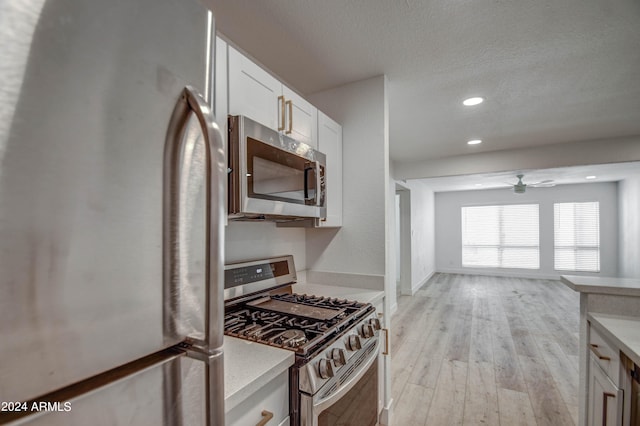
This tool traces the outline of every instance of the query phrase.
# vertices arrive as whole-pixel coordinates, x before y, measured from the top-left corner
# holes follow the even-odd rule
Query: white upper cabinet
[[[214,100],[213,109],[217,123],[221,130],[226,142],[227,128],[228,103],[227,86],[227,43],[219,37],[216,37],[215,54],[215,71],[214,94]]]
[[[229,115],[244,115],[268,127],[278,130],[283,128],[279,126],[278,97],[282,95],[282,84],[267,72],[229,45],[228,50],[228,77]]]
[[[285,134],[299,141],[304,142],[317,149],[318,113],[317,108],[312,105],[290,89],[283,85],[283,94],[285,105],[285,115],[286,119],[285,128]]]
[[[317,226],[322,227],[338,227],[342,226],[343,190],[342,192],[343,183],[342,132],[342,126],[337,123],[320,111],[318,111],[318,150],[326,155],[326,173],[327,203],[327,214],[326,219],[317,221]]]
[[[270,74],[234,48],[229,45],[228,50],[228,83],[229,115],[244,115],[268,127],[281,132],[297,140],[317,148],[317,109]]]

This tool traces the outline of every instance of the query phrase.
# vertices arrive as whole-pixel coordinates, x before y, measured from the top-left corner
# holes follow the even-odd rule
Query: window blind
[[[462,266],[467,267],[517,268],[528,269],[539,269],[539,204],[521,204],[519,205],[502,205],[462,207]]]
[[[583,202],[579,203],[554,203],[554,232],[555,270],[595,272],[600,272],[599,202]]]

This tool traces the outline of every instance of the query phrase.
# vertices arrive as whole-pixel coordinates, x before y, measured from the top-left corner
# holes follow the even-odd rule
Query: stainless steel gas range
[[[296,273],[292,255],[229,265],[225,266],[225,310],[224,327],[226,335],[270,345],[295,352],[295,363],[289,370],[290,390],[290,412],[291,424],[296,426],[347,425],[367,426],[377,424],[378,402],[378,363],[380,324],[372,304],[333,298],[293,293],[293,285],[296,281]]]

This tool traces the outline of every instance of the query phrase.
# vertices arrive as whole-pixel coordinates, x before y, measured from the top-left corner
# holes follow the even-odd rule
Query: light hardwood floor
[[[395,426],[437,425],[577,425],[578,407],[578,351],[579,295],[558,281],[448,274],[437,274],[413,296],[398,296],[398,311],[392,316],[392,395],[394,402],[393,413]]]

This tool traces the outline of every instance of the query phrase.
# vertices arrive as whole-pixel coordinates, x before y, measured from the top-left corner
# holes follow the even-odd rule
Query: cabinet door
[[[379,372],[378,381],[378,412],[381,425],[389,425],[388,413],[383,410],[388,406],[391,400],[390,373],[391,369],[390,358],[390,353],[386,353],[390,348],[389,335],[390,319],[385,311],[384,306],[385,299],[384,298],[375,304],[377,315],[381,323],[382,328],[380,336],[381,341],[380,352],[381,356],[378,357],[378,366]]]
[[[593,426],[609,426],[620,425],[622,421],[623,398],[622,391],[617,388],[592,358],[590,358],[589,398],[588,419],[588,425]]]
[[[289,372],[286,370],[257,391],[249,396],[242,402],[226,413],[225,418],[226,426],[240,426],[253,425],[257,424],[268,417],[272,418],[265,423],[268,426],[274,425],[288,424],[289,408]]]
[[[218,124],[225,139],[225,146],[226,148],[227,130],[228,98],[228,77],[227,73],[228,69],[227,50],[227,42],[216,36],[215,55],[215,83],[214,90],[214,113]]]
[[[277,99],[282,95],[282,84],[267,72],[235,49],[229,45],[228,50],[228,79],[229,115],[244,115],[274,130],[283,129],[279,119],[279,113],[282,102]]]
[[[326,155],[326,174],[325,176],[327,188],[327,215],[326,220],[319,220],[319,226],[324,227],[338,227],[342,226],[343,191],[342,154],[342,127],[323,113],[318,110],[318,150]]]
[[[308,144],[317,149],[318,144],[317,140],[318,122],[317,108],[287,87],[283,86],[282,90],[286,103],[285,107],[286,112],[285,133],[294,139]]]

